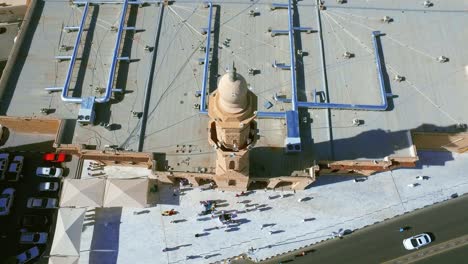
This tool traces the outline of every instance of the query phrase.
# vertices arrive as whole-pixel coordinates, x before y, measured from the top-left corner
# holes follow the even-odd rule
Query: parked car
[[[39,191],[57,191],[59,187],[59,183],[57,182],[41,182],[39,185]]]
[[[7,177],[6,177],[8,181],[18,181],[21,175],[22,170],[24,161],[24,157],[22,156],[15,156],[12,162],[10,163],[7,174]]]
[[[43,215],[24,215],[21,219],[21,226],[26,227],[39,227],[47,225],[47,224],[49,221],[47,216]]]
[[[3,180],[5,176],[6,170],[7,172],[7,167],[9,160],[9,154],[7,153],[0,153],[0,180]]]
[[[8,215],[12,206],[14,198],[15,189],[13,188],[8,188],[4,190],[0,196],[0,216],[4,215]]]
[[[40,255],[39,247],[35,246],[31,248],[20,254],[16,256],[17,263],[19,264],[23,264],[28,262],[34,259]]]
[[[29,198],[27,202],[27,208],[36,209],[48,209],[57,208],[57,199],[53,198],[45,198],[31,197],[33,198]]]
[[[58,178],[62,176],[63,171],[61,168],[49,167],[38,167],[36,170],[36,172],[37,176],[44,177]]]
[[[426,233],[422,233],[422,234],[417,235],[403,240],[403,244],[406,249],[409,250],[417,249],[428,244],[432,242],[432,240],[430,236]]]
[[[45,155],[44,153],[43,160],[46,161],[56,163],[60,163],[66,161],[67,157],[68,156],[64,153],[46,153]]]
[[[44,232],[22,232],[21,234],[19,243],[22,244],[43,244],[47,243],[48,235],[48,233]]]

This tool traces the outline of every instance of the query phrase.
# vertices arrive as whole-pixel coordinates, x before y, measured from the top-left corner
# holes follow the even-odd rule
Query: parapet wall
[[[2,0],[1,3],[4,6],[0,6],[0,23],[7,23],[21,21],[25,15],[27,11],[27,9],[30,3],[30,0]]]
[[[153,167],[153,158],[151,153],[136,152],[132,152],[115,150],[92,150],[83,148],[79,145],[69,144],[63,144],[55,146],[58,152],[65,152],[65,153],[77,156],[83,160],[95,160],[107,165],[111,165],[116,166],[116,165],[145,167],[149,169]]]
[[[58,119],[38,118],[34,117],[30,118],[26,117],[20,117],[0,116],[0,124],[15,132],[22,133],[47,134],[56,135],[62,121]]]

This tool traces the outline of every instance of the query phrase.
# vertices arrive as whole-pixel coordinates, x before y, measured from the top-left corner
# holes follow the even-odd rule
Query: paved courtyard
[[[462,194],[468,192],[468,180],[465,176],[465,169],[468,163],[468,156],[438,152],[420,152],[421,163],[418,169],[403,169],[376,175],[363,182],[355,183],[352,178],[340,176],[323,176],[308,190],[294,193],[280,190],[272,191],[260,191],[241,197],[235,197],[235,193],[212,190],[201,191],[197,188],[185,191],[180,195],[174,197],[172,187],[162,186],[159,191],[161,203],[154,207],[141,209],[123,208],[107,208],[88,211],[93,217],[86,218],[82,235],[80,263],[191,263],[205,263],[218,261],[245,253],[255,260],[261,260],[277,254],[315,243],[331,237],[333,233],[341,230],[354,230],[449,198],[453,193]],[[207,216],[198,216],[202,209],[199,202],[203,200],[220,200],[218,211],[236,212],[238,223],[224,228],[217,218]],[[119,177],[144,176],[144,169],[137,170],[123,167],[106,167],[106,174]],[[161,211],[174,209],[180,213],[174,216],[162,216]],[[428,180],[418,180],[416,176],[427,176]],[[414,183],[419,183],[416,187],[407,186]],[[174,220],[183,220],[177,223],[170,223]],[[197,233],[203,236],[194,237]]]

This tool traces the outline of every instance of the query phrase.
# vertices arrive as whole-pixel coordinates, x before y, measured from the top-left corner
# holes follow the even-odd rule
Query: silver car
[[[50,209],[57,208],[57,199],[53,198],[45,198],[31,197],[33,198],[29,198],[27,202],[27,208],[36,209]]]
[[[21,234],[19,243],[22,244],[43,244],[47,243],[48,235],[48,233],[44,232],[23,232]]]
[[[39,185],[39,191],[49,191],[54,192],[52,191],[57,191],[59,187],[59,183],[57,182],[41,182]]]
[[[432,242],[432,240],[430,236],[426,233],[422,233],[422,234],[417,235],[403,240],[403,244],[406,249],[408,250],[412,250],[417,249],[428,244]]]
[[[7,180],[10,181],[18,181],[21,175],[22,170],[24,161],[24,157],[22,156],[15,156],[13,160],[10,164],[8,169],[8,173]]]
[[[15,189],[13,188],[8,188],[4,190],[0,196],[0,216],[7,215],[9,214],[12,206],[14,197]]]

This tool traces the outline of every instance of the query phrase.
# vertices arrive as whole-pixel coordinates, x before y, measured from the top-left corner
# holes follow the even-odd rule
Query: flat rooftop
[[[146,208],[88,208],[81,236],[80,255],[79,263],[155,263],[212,263],[245,254],[253,260],[260,260],[326,240],[344,230],[355,230],[448,199],[454,194],[462,195],[468,192],[468,181],[464,175],[468,161],[468,156],[443,152],[424,152],[420,154],[421,162],[420,167],[413,169],[402,169],[391,172],[384,172],[369,178],[365,181],[355,183],[350,177],[336,176],[320,176],[310,189],[294,193],[281,190],[256,191],[246,196],[236,198],[234,193],[211,190],[202,191],[198,188],[188,188],[179,195],[174,197],[172,187],[167,185],[159,186],[157,194],[159,198],[158,206]],[[237,214],[238,223],[224,226],[216,218],[212,219],[210,215],[202,216],[197,215],[204,209],[199,203],[204,200],[219,200],[217,210]],[[145,169],[126,167],[104,166],[105,178],[145,177]],[[179,211],[176,216],[161,216],[161,212],[172,209]],[[428,180],[418,180],[417,176],[426,176]],[[406,250],[401,245],[401,254],[407,254]],[[174,220],[183,220],[177,223],[170,223]],[[204,236],[195,237],[197,233]],[[148,169],[146,175],[151,175]],[[418,183],[416,187],[409,186]],[[169,249],[163,252],[164,247]],[[375,262],[386,261],[382,259]]]
[[[467,4],[464,0],[435,1],[433,7],[425,8],[420,1],[376,1],[354,0],[341,5],[330,0],[321,14],[330,102],[356,104],[381,104],[375,59],[371,36],[372,31],[378,30],[385,34],[380,39],[386,74],[387,92],[392,94],[389,109],[383,112],[331,110],[331,132],[335,154],[331,154],[326,110],[300,110],[300,128],[304,152],[296,155],[285,155],[282,150],[286,131],[285,120],[258,120],[260,140],[251,153],[253,175],[276,174],[287,175],[310,166],[314,160],[335,159],[379,159],[390,155],[410,156],[410,146],[407,131],[428,124],[435,128],[444,128],[458,124],[468,123],[467,84],[468,36],[460,33],[468,20]],[[199,49],[206,44],[202,29],[207,26],[208,9],[201,3],[190,1],[177,1],[164,8],[156,60],[144,148],[145,152],[165,152],[169,166],[181,171],[195,171],[200,167],[214,169],[215,155],[207,140],[207,117],[200,115],[193,105],[200,102],[195,93],[201,89],[203,67],[198,61],[205,56]],[[289,64],[289,42],[287,36],[271,36],[267,29],[288,29],[287,10],[270,10],[271,1],[240,2],[236,1],[215,1],[213,9],[212,53],[209,76],[209,91],[216,90],[217,79],[234,62],[239,73],[246,78],[252,91],[258,96],[259,111],[285,111],[291,108],[290,104],[276,102],[271,98],[276,94],[290,97],[290,72],[273,68],[273,61]],[[68,65],[68,61],[56,62],[54,56],[71,54],[60,50],[61,45],[72,46],[77,32],[65,33],[62,26],[78,26],[83,7],[71,6],[68,1],[38,1],[31,26],[25,41],[24,56],[17,62],[10,78],[9,89],[2,103],[2,113],[12,116],[39,116],[41,107],[54,109],[50,117],[77,120],[79,105],[61,102],[60,93],[47,93],[43,88],[63,86]],[[133,116],[132,111],[143,112],[145,88],[148,81],[152,54],[144,50],[146,46],[154,47],[161,6],[153,4],[142,7],[135,6],[129,7],[126,26],[134,26],[139,30],[124,32],[120,56],[130,56],[132,63],[119,63],[113,87],[123,89],[125,93],[107,104],[98,104],[96,108],[97,123],[116,124],[111,132],[100,126],[75,126],[70,128],[71,143],[96,145],[99,149],[107,145],[116,145],[125,149],[137,150],[141,120]],[[95,90],[106,86],[116,35],[110,28],[117,26],[122,6],[118,4],[91,5],[82,39],[79,54],[71,84],[70,94],[77,96],[102,96]],[[313,101],[313,92],[322,90],[322,74],[318,33],[302,33],[295,40],[296,49],[304,50],[308,54],[297,61],[298,93],[299,99]],[[299,1],[295,11],[294,26],[318,28],[315,5]],[[248,68],[256,68],[261,72],[254,76],[248,75]],[[441,63],[435,59],[440,56],[449,57],[449,62]],[[362,125],[354,126],[351,121],[356,118],[364,121]],[[341,55],[347,51],[355,54],[348,60]],[[388,24],[381,21],[385,15],[394,20]],[[402,82],[393,81],[395,75],[405,76]],[[266,100],[273,104],[273,108],[265,109]],[[249,17],[249,10],[254,10],[259,15]]]

